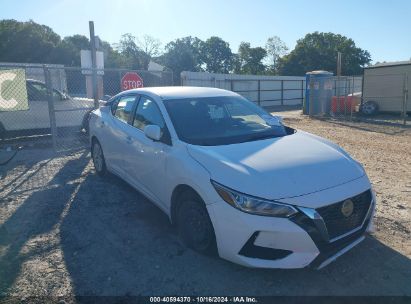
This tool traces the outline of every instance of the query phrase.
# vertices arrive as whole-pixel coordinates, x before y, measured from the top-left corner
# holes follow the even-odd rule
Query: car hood
[[[187,145],[188,153],[208,171],[212,179],[221,184],[243,193],[267,199],[280,199],[303,195],[319,191],[340,185],[361,177],[365,174],[361,165],[350,157],[346,152],[336,145],[319,137],[299,130],[294,134],[283,137],[221,146],[203,146]]]

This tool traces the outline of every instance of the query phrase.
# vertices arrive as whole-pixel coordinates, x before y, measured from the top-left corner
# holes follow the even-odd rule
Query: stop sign
[[[136,73],[132,72],[128,72],[122,77],[121,82],[121,87],[122,91],[132,89],[139,88],[143,87],[143,79]]]

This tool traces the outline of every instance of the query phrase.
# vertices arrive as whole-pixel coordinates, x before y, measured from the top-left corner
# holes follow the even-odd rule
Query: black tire
[[[6,130],[2,124],[0,122],[0,142],[2,142],[6,137]]]
[[[207,210],[204,203],[200,197],[191,191],[188,191],[181,194],[179,198],[179,203],[177,213],[177,229],[182,240],[186,246],[202,254],[214,256],[216,255],[217,251],[216,241],[214,229]]]
[[[87,111],[83,117],[81,129],[81,131],[85,131],[84,132],[87,136],[89,133],[89,122],[92,110],[88,111]]]
[[[361,104],[360,109],[361,113],[367,116],[371,116],[377,114],[379,109],[378,103],[377,103],[374,101],[366,101],[365,103]]]
[[[98,140],[94,139],[92,142],[91,154],[95,170],[98,175],[103,176],[107,174],[107,170],[104,156],[102,148]]]

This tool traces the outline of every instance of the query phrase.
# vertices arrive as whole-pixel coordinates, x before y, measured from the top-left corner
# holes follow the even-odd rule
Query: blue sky
[[[302,38],[306,33],[317,31],[340,33],[353,39],[359,47],[370,51],[373,61],[386,61],[409,60],[411,56],[411,1],[407,0],[326,0],[284,0],[280,1],[270,0],[113,0],[39,0],[35,1],[23,0],[1,0],[0,19],[14,19],[25,21],[30,19],[49,26],[62,37],[78,33],[88,35],[88,21],[92,19],[95,23],[96,34],[110,43],[117,42],[122,34],[129,32],[136,36],[148,34],[161,40],[164,44],[177,38],[190,35],[205,39],[213,35],[219,36],[230,43],[231,48],[235,51],[241,41],[251,42],[252,46],[264,46],[266,39],[276,34],[284,41],[290,49],[294,48],[297,39]]]

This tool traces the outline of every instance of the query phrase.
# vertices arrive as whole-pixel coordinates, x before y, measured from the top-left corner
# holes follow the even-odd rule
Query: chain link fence
[[[338,77],[334,77],[332,80],[333,88],[333,94],[331,100],[330,111],[330,115],[335,118],[352,119],[354,114],[358,113],[361,100],[362,81],[362,77],[350,76],[342,76]]]
[[[407,73],[395,74],[368,75],[364,78],[360,76],[330,76],[309,80],[309,101],[308,114],[313,117],[327,117],[342,120],[358,120],[372,122],[380,122],[384,121],[406,125],[411,111],[411,103],[408,99],[408,83],[409,81]]]
[[[216,73],[194,72],[183,71],[181,74],[181,86],[188,86],[214,87],[232,91],[237,93],[263,107],[270,111],[274,111],[280,109],[292,109],[301,108],[305,95],[305,77],[297,76],[278,76],[256,75],[220,74]]]
[[[96,70],[95,82],[92,70],[72,67],[65,67],[58,65],[38,65],[8,64],[0,66],[0,133],[1,147],[28,144],[37,144],[52,145],[55,150],[59,152],[72,150],[83,147],[88,144],[88,114],[102,102],[126,89],[143,86],[147,87],[173,85],[173,74],[168,71],[137,71],[122,69],[112,69]]]
[[[239,94],[265,108],[269,110],[279,106],[284,107],[290,106],[301,107],[304,97],[305,80],[291,80],[287,79],[285,80],[281,79],[277,80],[261,80],[230,80],[228,89]]]

